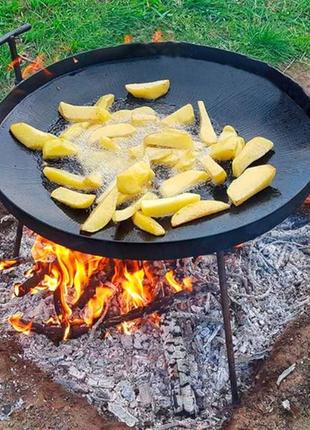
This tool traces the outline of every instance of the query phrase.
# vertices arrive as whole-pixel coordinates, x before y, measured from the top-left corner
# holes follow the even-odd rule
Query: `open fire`
[[[119,326],[122,331],[127,333],[137,328],[148,314],[148,320],[155,324],[159,324],[160,318],[157,312],[163,307],[169,304],[173,295],[185,291],[191,291],[192,285],[190,278],[178,279],[172,270],[168,270],[163,277],[157,274],[153,263],[145,261],[124,261],[86,254],[68,249],[41,237],[37,236],[32,249],[33,265],[25,274],[27,280],[14,286],[14,293],[18,298],[28,294],[42,294],[45,298],[51,295],[55,312],[45,321],[40,322],[24,320],[19,312],[10,316],[8,320],[14,329],[25,334],[33,332],[44,334],[55,342],[77,337],[88,332],[92,326],[96,323],[104,329],[113,326]],[[7,260],[2,262],[0,268],[3,270],[18,264],[18,260]]]

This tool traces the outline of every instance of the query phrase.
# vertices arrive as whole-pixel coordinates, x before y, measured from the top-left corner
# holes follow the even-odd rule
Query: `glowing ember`
[[[310,195],[305,199],[304,204],[306,205],[310,205]]]
[[[156,30],[152,36],[152,42],[158,43],[163,41],[164,40],[163,35],[163,33],[159,30],[157,30],[157,32]]]
[[[34,265],[26,274],[27,278],[25,282],[14,285],[15,295],[20,297],[28,293],[33,294],[41,293],[52,296],[55,310],[55,314],[50,316],[46,321],[39,322],[28,322],[22,319],[20,314],[16,314],[10,317],[8,321],[16,330],[27,334],[31,331],[45,334],[57,341],[64,340],[86,333],[90,327],[98,321],[100,323],[107,318],[118,318],[116,324],[119,324],[119,329],[125,333],[130,333],[142,324],[146,319],[152,323],[158,325],[161,317],[156,313],[156,301],[182,291],[192,291],[192,283],[190,278],[185,277],[182,281],[178,281],[173,271],[168,271],[161,280],[154,272],[154,267],[151,263],[144,261],[126,261],[110,259],[74,251],[37,236],[32,251]],[[144,318],[145,311],[152,302],[154,306],[145,314],[151,314]]]
[[[126,34],[124,37],[124,44],[129,44],[133,42],[133,36],[130,34]]]
[[[243,243],[241,243],[236,245],[233,247],[236,249],[241,249],[246,245]]]
[[[17,313],[13,315],[11,315],[8,319],[8,321],[16,331],[29,335],[31,331],[32,325],[32,323],[30,322],[26,324],[25,325],[22,321],[22,315],[21,313]]]
[[[0,271],[2,271],[15,266],[18,262],[16,259],[10,259],[6,260],[1,260],[0,263]]]

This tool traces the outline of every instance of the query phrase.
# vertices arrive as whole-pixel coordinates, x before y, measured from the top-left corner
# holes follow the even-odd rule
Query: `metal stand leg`
[[[225,269],[224,252],[220,250],[217,254],[217,260],[221,298],[222,311],[224,323],[227,357],[228,361],[229,373],[231,387],[232,399],[232,403],[235,405],[239,403],[239,399],[235,366],[235,363],[233,347],[232,334],[230,318],[230,307],[229,298],[227,290],[226,276]]]
[[[23,225],[19,220],[18,222],[16,234],[15,240],[14,247],[13,257],[17,257],[19,256],[20,248],[23,232]]]

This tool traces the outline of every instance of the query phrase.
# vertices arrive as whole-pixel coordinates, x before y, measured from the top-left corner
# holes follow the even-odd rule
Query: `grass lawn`
[[[0,0],[0,35],[26,22],[32,23],[33,29],[23,36],[23,43],[19,47],[19,52],[34,58],[38,53],[43,53],[48,64],[74,53],[94,48],[122,43],[126,34],[132,34],[134,41],[150,42],[153,32],[160,30],[163,34],[165,40],[183,40],[220,47],[241,52],[266,61],[276,66],[283,67],[291,62],[297,61],[306,64],[310,64],[310,0],[304,0],[109,0]],[[13,72],[8,72],[6,65],[10,62],[7,45],[0,47],[0,97],[2,98],[12,84]]]

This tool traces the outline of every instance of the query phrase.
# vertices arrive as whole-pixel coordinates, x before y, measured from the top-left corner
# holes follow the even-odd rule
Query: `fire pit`
[[[123,331],[138,323],[136,320],[171,306],[174,300],[190,297],[193,281],[195,294],[195,280],[181,271],[177,262],[164,263],[165,270],[148,260],[173,259],[216,252],[230,378],[233,402],[237,402],[238,398],[223,251],[237,244],[254,238],[281,222],[303,201],[309,191],[309,179],[306,174],[310,159],[308,140],[310,133],[310,102],[301,88],[287,77],[266,65],[239,55],[215,49],[187,44],[162,43],[146,45],[136,44],[92,51],[61,61],[38,73],[18,85],[0,106],[0,138],[4,146],[1,164],[0,196],[6,206],[20,221],[16,238],[15,255],[19,251],[23,223],[46,238],[37,237],[33,253],[35,262],[24,283],[15,286],[15,295],[20,296],[44,291],[52,298],[55,314],[43,323],[23,319],[18,315],[11,316],[10,322],[19,331],[44,334],[56,343],[64,339],[75,338],[90,331],[90,327],[100,326],[102,330],[123,323]],[[105,86],[117,94],[123,83],[131,79],[149,80],[157,77],[164,67],[165,73],[176,81],[176,89],[167,96],[167,103],[171,105],[200,98],[207,99],[212,112],[219,122],[226,121],[240,124],[242,134],[247,138],[255,132],[267,135],[276,143],[277,150],[272,159],[279,172],[274,189],[261,193],[254,205],[249,203],[222,216],[169,231],[166,237],[148,240],[129,225],[122,230],[113,226],[92,236],[79,234],[79,219],[71,212],[64,212],[50,200],[42,182],[36,159],[13,141],[8,132],[11,123],[25,119],[41,129],[48,129],[58,121],[51,107],[64,98],[78,104],[89,103],[101,94]],[[197,407],[190,384],[181,378],[179,385],[175,387],[176,413],[196,414]],[[190,365],[183,360],[184,347],[181,340],[176,340],[178,359],[171,353],[172,371],[187,375]],[[161,330],[168,333],[165,343],[169,350],[170,337],[178,339],[179,328],[174,326],[172,317],[168,317]],[[9,42],[13,59],[17,58],[14,36],[29,28],[23,28],[2,38],[0,43]],[[20,79],[19,63],[15,61],[16,79]],[[4,264],[19,264],[19,259]],[[118,307],[116,312],[112,309],[117,301]],[[158,318],[153,315],[152,319],[155,324]],[[67,247],[77,250],[70,252]]]

